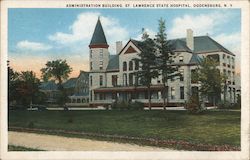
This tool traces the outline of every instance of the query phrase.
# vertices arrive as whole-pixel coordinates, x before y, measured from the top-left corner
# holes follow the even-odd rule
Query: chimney
[[[193,51],[194,49],[194,44],[193,31],[192,29],[187,29],[186,45]]]
[[[123,45],[122,47],[122,41],[117,41],[116,44],[116,54],[119,54],[122,49]]]

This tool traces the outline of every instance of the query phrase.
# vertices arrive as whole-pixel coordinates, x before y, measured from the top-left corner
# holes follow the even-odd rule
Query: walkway
[[[8,134],[9,145],[20,146],[37,149],[51,151],[172,151],[174,150],[160,148],[156,147],[146,146],[142,146],[131,144],[123,143],[119,143],[93,140],[81,138],[71,138],[59,136],[31,133],[19,132],[9,131]]]

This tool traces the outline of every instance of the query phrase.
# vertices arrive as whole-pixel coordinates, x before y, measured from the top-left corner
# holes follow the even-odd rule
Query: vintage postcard
[[[249,1],[150,1],[146,0],[138,1],[94,1],[76,0],[60,1],[2,0],[1,5],[1,92],[1,140],[1,159],[141,159],[197,159],[212,160],[216,159],[231,160],[249,160],[249,32]]]

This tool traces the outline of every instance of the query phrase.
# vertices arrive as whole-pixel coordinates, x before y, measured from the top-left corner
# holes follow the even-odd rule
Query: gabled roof
[[[115,70],[119,70],[119,55],[110,55],[109,59],[110,58],[107,68],[107,71]]]
[[[98,18],[97,24],[96,24],[94,32],[91,40],[90,45],[107,45],[106,37],[105,36],[102,25],[100,21],[100,18]]]
[[[119,56],[127,46],[129,43],[130,42],[131,42],[141,51],[142,50],[141,47],[141,42],[133,39],[130,39],[122,49],[119,53]]]
[[[42,82],[40,86],[38,87],[42,90],[48,90],[46,91],[51,90],[57,90],[58,88],[57,83],[56,85],[55,81],[49,81],[47,82]]]
[[[76,84],[76,82],[78,78],[71,78],[68,80],[64,83],[63,82],[63,87],[66,88],[74,88]]]

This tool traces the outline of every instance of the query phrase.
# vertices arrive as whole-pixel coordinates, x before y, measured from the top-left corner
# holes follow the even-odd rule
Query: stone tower
[[[109,59],[109,52],[108,50],[109,46],[107,43],[105,35],[103,29],[100,19],[100,17],[98,17],[98,18],[93,35],[91,41],[89,45],[89,67],[90,71],[89,78],[90,102],[100,98],[94,96],[93,90],[97,88],[104,87],[106,86],[106,74],[105,72],[108,65]]]
[[[109,53],[108,49],[109,45],[107,43],[106,39],[102,26],[100,19],[99,17],[96,25],[95,28],[91,41],[89,45],[90,53],[90,59],[89,57],[90,63],[90,71],[96,71],[101,72],[105,70],[106,70],[108,64],[109,58]]]

